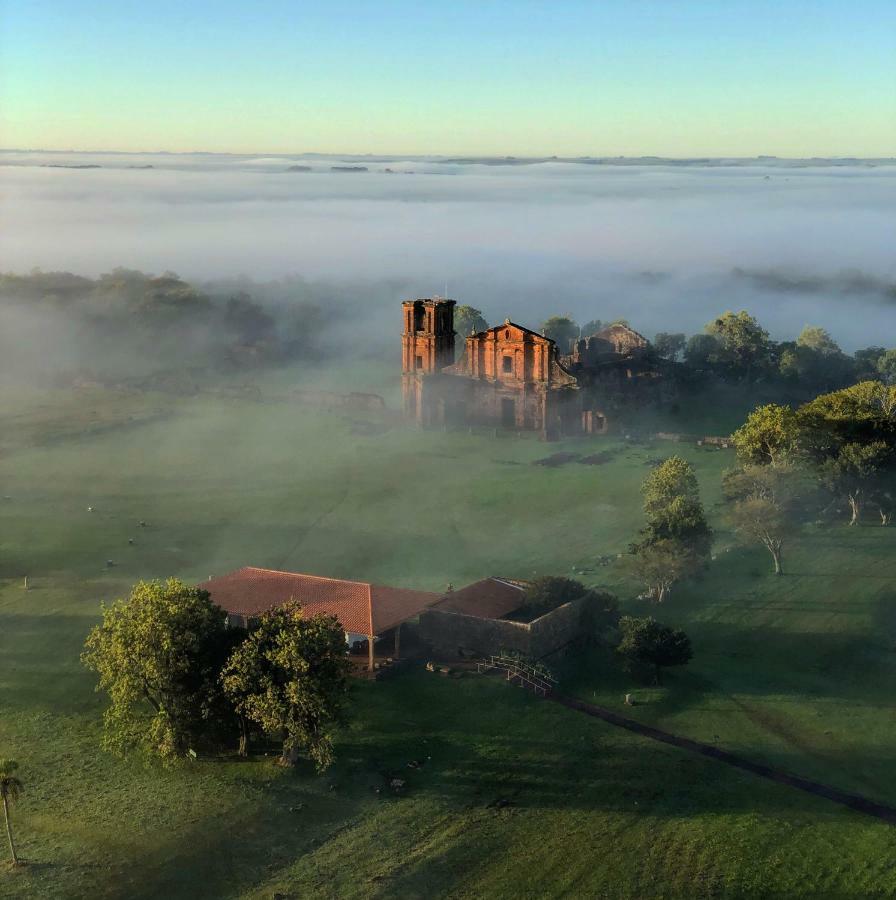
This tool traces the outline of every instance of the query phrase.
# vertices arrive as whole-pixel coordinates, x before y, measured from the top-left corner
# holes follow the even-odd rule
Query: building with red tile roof
[[[249,620],[279,605],[292,601],[298,601],[307,615],[326,614],[335,616],[347,635],[359,635],[368,639],[370,667],[373,663],[373,645],[376,637],[390,630],[396,629],[396,655],[398,655],[400,625],[441,600],[444,594],[383,586],[367,583],[251,567],[245,567],[202,583],[198,586],[208,592],[212,601],[227,612],[231,622],[245,626]]]

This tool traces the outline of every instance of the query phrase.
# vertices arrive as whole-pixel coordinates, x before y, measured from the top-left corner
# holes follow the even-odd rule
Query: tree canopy
[[[768,333],[745,309],[736,313],[728,311],[706,325],[706,332],[718,340],[718,348],[713,361],[725,368],[733,374],[746,377],[754,377],[767,367],[770,361],[772,348]]]
[[[701,558],[692,546],[679,539],[664,538],[636,545],[632,554],[626,557],[624,567],[631,579],[643,587],[646,597],[657,603],[663,603],[674,584],[693,576],[698,572],[702,564]]]
[[[672,666],[685,665],[693,656],[692,646],[689,638],[684,631],[660,624],[650,616],[643,618],[624,616],[618,621],[621,638],[616,650],[624,658],[628,668],[633,672],[651,670],[655,681],[659,682],[662,668]]]
[[[477,333],[488,329],[488,324],[481,311],[469,305],[460,305],[455,308],[454,318],[455,330],[461,340],[473,333]]]
[[[201,736],[218,709],[221,696],[217,677],[234,637],[226,629],[224,612],[210,601],[208,593],[172,578],[167,581],[139,581],[128,596],[103,609],[103,621],[90,631],[81,660],[100,677],[97,689],[108,694],[110,705],[104,715],[104,744],[118,753],[139,747],[169,759],[184,755]]]
[[[747,418],[744,424],[734,432],[733,439],[739,459],[747,464],[772,465],[784,463],[795,456],[799,447],[800,427],[796,413],[788,405],[768,404],[756,408]]]
[[[552,316],[543,322],[542,329],[544,336],[556,342],[559,353],[569,353],[571,342],[577,339],[579,335],[579,328],[573,319],[567,316]]]
[[[687,342],[686,335],[682,333],[678,333],[658,332],[654,337],[653,346],[654,352],[661,358],[674,362],[678,361],[679,357],[683,355],[686,347]]]
[[[693,467],[680,456],[672,456],[653,469],[644,481],[641,489],[644,500],[644,509],[647,523],[643,533],[646,544],[668,539],[681,541],[700,556],[708,553],[711,537],[711,533],[699,494],[699,488]]]
[[[758,543],[765,547],[771,555],[776,576],[783,574],[783,548],[786,540],[798,526],[798,517],[806,492],[801,473],[796,467],[787,465],[748,465],[727,473],[723,480],[723,492],[730,505],[730,516],[737,535],[745,543]]]
[[[222,684],[237,712],[269,733],[283,735],[283,761],[292,762],[300,749],[306,750],[318,769],[323,771],[333,760],[332,724],[337,720],[347,688],[348,667],[343,630],[335,617],[321,614],[305,618],[298,603],[290,603],[269,610],[232,654],[222,673]]]

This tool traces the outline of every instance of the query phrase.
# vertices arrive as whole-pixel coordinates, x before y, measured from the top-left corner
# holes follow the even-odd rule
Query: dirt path
[[[753,762],[711,745],[675,735],[622,716],[606,708],[561,695],[556,694],[549,697],[564,706],[584,713],[637,734],[711,758],[767,779],[796,788],[874,817],[891,824],[896,824],[896,809],[855,794],[851,794],[826,785],[793,775],[766,765]]]

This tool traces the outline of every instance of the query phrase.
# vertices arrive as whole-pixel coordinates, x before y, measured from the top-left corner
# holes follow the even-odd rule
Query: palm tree
[[[12,860],[14,866],[19,864],[15,849],[9,815],[9,804],[16,802],[23,788],[22,782],[13,774],[18,768],[18,763],[12,760],[0,759],[0,799],[2,799],[6,827]]]

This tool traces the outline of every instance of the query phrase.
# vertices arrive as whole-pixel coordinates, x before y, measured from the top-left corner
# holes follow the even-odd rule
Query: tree
[[[18,768],[18,764],[15,760],[0,759],[0,799],[3,805],[8,840],[13,866],[19,865],[19,861],[16,852],[11,825],[9,811],[10,804],[16,804],[23,789],[23,784],[14,774]]]
[[[524,604],[521,609],[533,617],[546,613],[568,602],[580,599],[589,591],[581,582],[575,580],[557,576],[543,576],[532,581],[526,590]]]
[[[111,703],[104,715],[104,745],[119,754],[137,746],[169,759],[184,755],[200,737],[222,707],[218,676],[234,639],[234,631],[228,631],[224,612],[212,603],[207,592],[186,585],[174,578],[167,581],[139,581],[128,598],[103,609],[103,623],[91,629],[81,661],[100,676],[97,689],[108,693]]]
[[[648,544],[663,540],[678,540],[700,558],[708,554],[711,541],[711,531],[707,522],[700,498],[697,480],[692,466],[679,456],[672,456],[651,471],[641,487],[647,524],[642,532]]]
[[[731,505],[731,518],[736,532],[743,542],[759,543],[771,553],[776,576],[783,574],[782,557],[784,542],[796,527],[796,515],[802,494],[798,471],[788,466],[762,466],[748,465],[728,473],[723,480],[723,493]]]
[[[676,362],[680,356],[684,353],[686,345],[686,336],[682,333],[674,333],[660,332],[655,335],[653,343],[653,347],[657,355],[672,362]]]
[[[738,376],[753,378],[769,364],[771,356],[771,345],[768,332],[760,326],[755,318],[743,310],[737,313],[729,311],[706,325],[706,332],[716,338],[720,345],[715,360],[732,374]]]
[[[627,668],[631,671],[647,668],[651,668],[655,683],[660,683],[661,669],[665,667],[688,664],[693,654],[690,640],[684,631],[660,624],[651,617],[642,618],[625,616],[619,620],[621,639],[616,651],[624,657]]]
[[[873,499],[877,487],[884,479],[886,470],[893,467],[893,450],[884,441],[875,441],[867,444],[847,443],[841,446],[836,454],[829,457],[820,468],[821,481],[834,495],[843,496],[848,500],[851,517],[848,525],[855,525],[860,519],[866,499]],[[888,524],[890,519],[882,514],[882,524]]]
[[[858,380],[874,379],[880,374],[877,367],[879,359],[887,352],[885,348],[877,346],[872,346],[855,351],[853,358],[856,370],[856,376]]]
[[[892,386],[896,381],[896,349],[890,349],[881,354],[876,363],[876,368],[886,383]]]
[[[456,308],[454,317],[455,329],[462,339],[471,334],[483,331],[488,328],[488,324],[480,310],[468,305],[461,305]]]
[[[817,397],[798,410],[802,433],[801,441],[808,458],[813,462],[820,481],[830,492],[848,500],[851,515],[850,524],[858,522],[866,501],[880,500],[882,525],[889,523],[888,513],[896,472],[896,386],[886,385],[878,381],[869,381]]]
[[[306,750],[320,772],[326,769],[333,760],[331,725],[337,720],[347,688],[348,670],[344,634],[335,617],[321,614],[305,618],[298,603],[289,603],[266,612],[243,642],[234,650],[224,669],[221,680],[225,691],[239,714],[268,732],[283,734],[282,764],[294,764],[300,747]]]
[[[593,637],[608,626],[615,624],[618,619],[618,606],[616,598],[611,594],[589,588],[579,581],[558,576],[543,576],[532,581],[526,590],[524,604],[519,611],[525,614],[528,619],[535,618],[569,602],[578,602],[582,611],[581,622],[583,634],[587,637]]]
[[[844,354],[825,329],[811,326],[806,326],[795,342],[787,342],[779,344],[777,349],[779,373],[784,379],[817,389],[834,389],[854,380],[856,369],[856,361]]]
[[[527,622],[567,603],[573,602],[577,603],[580,611],[579,625],[581,638],[586,643],[598,640],[608,627],[616,626],[619,616],[617,598],[608,592],[588,588],[579,581],[557,576],[543,576],[532,581],[526,591],[524,605],[516,612],[524,614]]]
[[[701,561],[694,548],[679,539],[660,539],[651,543],[645,542],[634,547],[633,552],[625,558],[625,568],[632,579],[643,586],[647,597],[658,604],[663,602],[673,585],[696,574],[700,569]]]
[[[826,329],[819,327],[806,325],[803,329],[797,339],[796,344],[800,347],[809,349],[825,355],[839,355],[842,351]]]
[[[554,316],[547,319],[542,325],[542,329],[544,336],[554,341],[560,353],[568,353],[572,341],[579,337],[579,327],[569,316]]]
[[[696,334],[689,339],[684,351],[685,362],[690,368],[700,371],[712,369],[718,357],[720,346],[718,339],[713,334]]]
[[[785,463],[794,457],[799,447],[800,427],[796,413],[788,406],[773,404],[768,404],[755,409],[740,428],[735,431],[732,437],[740,460],[747,464],[764,465],[769,464],[773,465]]]
[[[603,322],[599,319],[592,319],[580,327],[580,337],[586,338],[598,333],[605,327]]]

